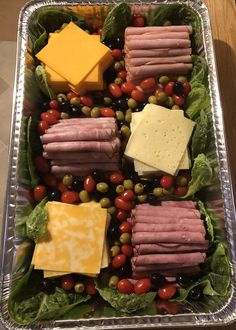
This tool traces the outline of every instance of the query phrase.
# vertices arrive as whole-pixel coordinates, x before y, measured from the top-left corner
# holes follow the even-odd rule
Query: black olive
[[[173,93],[176,95],[180,96],[184,94],[184,88],[182,83],[178,81],[177,80],[174,84],[173,89]]]
[[[201,298],[203,293],[202,294],[202,290],[199,286],[195,286],[197,287],[192,288],[189,293],[188,297],[192,300],[196,301],[200,299]]]
[[[119,269],[119,277],[120,279],[124,278],[128,278],[131,277],[132,271],[132,269],[130,261],[127,261],[126,264]]]
[[[114,48],[123,49],[124,47],[124,38],[120,36],[118,36],[114,41]]]
[[[128,108],[127,101],[123,98],[121,98],[116,101],[117,110],[126,110]]]
[[[72,183],[72,188],[75,192],[79,192],[84,189],[84,183],[80,180],[79,179],[75,179]]]
[[[188,277],[182,275],[178,275],[176,278],[176,282],[182,287],[186,287],[189,286],[192,281],[192,279]]]
[[[126,177],[125,175],[125,179],[131,179],[132,180],[134,184],[136,184],[140,182],[140,179],[137,173],[128,174],[130,173],[128,173]]]
[[[152,186],[153,184],[153,189],[160,186],[160,178],[154,178],[152,182],[153,183]]]
[[[50,102],[47,101],[43,102],[41,106],[42,110],[46,111],[50,109],[49,103]]]
[[[118,111],[118,107],[116,102],[114,100],[109,106],[110,108],[116,111],[117,109]]]
[[[60,201],[61,199],[61,192],[59,190],[53,189],[51,190],[49,190],[48,195],[48,200],[51,201]]]
[[[96,190],[94,190],[91,194],[90,192],[91,199],[98,202],[100,199],[104,197],[104,194],[102,194]]]
[[[166,280],[165,277],[157,273],[153,273],[151,276],[151,282],[153,287],[156,287],[157,290],[159,288],[166,284]]]
[[[107,69],[104,74],[105,82],[106,80],[107,84],[114,83],[114,79],[115,80],[117,76],[117,72],[111,67]]]
[[[106,182],[105,176],[104,173],[103,173],[100,171],[96,170],[92,172],[92,175],[93,179],[97,182],[95,183],[102,182]]]
[[[107,237],[109,238],[110,242],[113,242],[118,239],[120,234],[119,231],[119,225],[120,225],[118,221],[114,219],[112,219],[110,225],[108,229]]]
[[[153,182],[149,180],[142,179],[141,182],[143,184],[144,188],[144,193],[151,193],[153,189]]]
[[[157,205],[158,203],[158,197],[151,193],[152,194],[149,193],[147,197],[147,202],[151,205]]]
[[[141,112],[142,111],[144,107],[148,104],[150,103],[147,102],[143,102],[138,104],[138,110],[139,108]]]
[[[82,114],[81,110],[81,106],[80,105],[78,106],[72,106],[70,107],[70,111],[67,112],[71,115],[71,117],[75,118],[80,116]]]
[[[58,103],[59,105],[59,109],[60,111],[69,113],[71,109],[70,104],[68,101],[63,101]]]
[[[95,104],[103,104],[103,99],[104,97],[102,92],[95,92],[93,96],[94,105]]]
[[[55,285],[54,281],[48,279],[44,279],[40,282],[39,286],[39,290],[44,292],[48,294],[50,294],[54,293],[55,289]]]

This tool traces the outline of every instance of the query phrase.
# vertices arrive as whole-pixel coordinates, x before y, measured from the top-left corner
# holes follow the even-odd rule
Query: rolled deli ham
[[[153,224],[147,223],[149,224],[141,223],[137,223],[133,225],[133,232],[156,232],[157,234],[160,232],[170,232],[174,231],[175,232],[179,231],[182,232],[186,231],[189,232],[189,231],[194,232],[200,232],[204,234],[207,233],[203,224],[199,225],[191,224]]]
[[[59,152],[61,153],[55,152],[43,152],[43,157],[47,159],[53,159],[53,162],[56,162],[60,160],[63,161],[67,160],[68,163],[71,162],[75,161],[79,163],[87,163],[88,161],[93,162],[98,162],[102,163],[107,162],[118,162],[119,158],[119,154],[97,152]]]
[[[57,165],[52,165],[51,170],[51,172],[56,174],[59,173],[64,173],[78,174],[81,172],[91,171],[97,169],[97,170],[112,171],[116,171],[120,168],[119,167],[117,163],[87,163],[85,164],[77,164]]]
[[[158,224],[178,224],[189,225],[187,224],[196,225],[200,225],[204,222],[199,218],[195,217],[196,218],[182,218],[181,215],[180,216],[171,218],[172,217],[164,215],[155,216],[155,214],[146,216],[145,214],[140,214],[142,215],[136,214],[138,215],[133,215],[130,221],[135,224],[135,223],[139,223]]]
[[[188,201],[161,201],[161,206],[174,207],[176,207],[196,209],[196,202],[190,200]]]
[[[205,234],[200,232],[182,232],[178,231],[180,232],[159,232],[158,234],[155,232],[137,232],[133,233],[132,238],[132,245],[134,246],[138,244],[160,243],[164,242],[165,243],[179,243],[186,244],[184,243],[193,244],[195,243],[200,244],[204,242],[205,242]]]
[[[205,253],[196,252],[194,253],[190,253],[168,254],[158,254],[142,255],[135,257],[134,256],[131,260],[134,266],[140,266],[158,264],[186,264],[186,266],[189,264],[199,264],[205,261],[206,255]]]
[[[196,252],[194,251],[202,252],[206,251],[209,245],[209,243],[206,239],[202,244],[181,244],[169,243],[149,244],[145,244],[135,245],[134,251],[134,255],[150,254],[157,253],[163,253],[184,252]]]
[[[190,35],[192,32],[192,26],[188,25],[174,25],[170,26],[146,26],[141,28],[139,27],[127,27],[125,30],[125,37],[129,35],[139,35],[145,33],[154,33],[166,31],[171,32],[188,32]]]
[[[126,49],[126,56],[129,58],[157,57],[167,57],[178,56],[191,55],[192,51],[192,49],[190,48],[182,48],[172,49],[168,48],[160,49],[145,49],[131,50],[127,48]]]
[[[130,50],[139,49],[153,49],[174,48],[172,49],[181,48],[190,48],[191,46],[191,41],[188,39],[158,39],[152,40],[154,39],[147,40],[134,39],[130,40],[126,43],[126,47]]]
[[[138,35],[127,35],[126,39],[128,43],[131,40],[147,40],[155,38],[156,39],[189,39],[189,33],[187,32],[176,32],[170,31],[172,32],[165,31],[161,31],[163,32],[149,33],[145,33]]]
[[[165,216],[169,217],[171,216],[175,217],[192,218],[200,218],[200,213],[198,210],[194,209],[188,209],[176,207],[151,206],[148,204],[141,204],[143,205],[139,205],[132,211],[132,215],[136,216],[137,215],[141,215],[150,216],[148,215],[157,216]]]
[[[176,268],[169,270],[161,270],[157,273],[166,277],[171,277],[179,275],[187,275],[189,276],[198,274],[200,271],[201,270],[199,266],[191,266],[193,267]],[[143,272],[133,272],[132,275],[133,278],[136,279],[149,277],[152,275],[153,271],[147,271]]]
[[[136,66],[147,65],[166,64],[187,63],[191,63],[191,55],[183,55],[183,56],[163,57],[154,57],[132,58],[127,57],[125,60],[126,65],[131,66],[129,67]]]
[[[132,270],[133,268],[133,271],[138,273],[139,272],[153,271],[166,270],[170,270],[174,268],[183,268],[187,267],[198,266],[199,263],[197,262],[186,263],[182,263],[176,264],[178,263],[159,264],[154,264],[138,266],[134,264]]]

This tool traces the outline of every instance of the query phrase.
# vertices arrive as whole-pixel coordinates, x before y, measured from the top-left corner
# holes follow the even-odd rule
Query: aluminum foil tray
[[[209,69],[209,81],[216,146],[216,151],[220,167],[220,177],[219,190],[215,197],[218,201],[218,206],[222,205],[222,223],[228,244],[232,275],[232,288],[229,296],[224,299],[210,297],[208,304],[198,302],[184,306],[182,314],[146,316],[99,318],[42,322],[28,326],[20,326],[10,319],[7,308],[7,303],[10,290],[10,279],[15,260],[17,250],[21,242],[20,238],[14,237],[14,228],[15,208],[17,203],[22,197],[17,181],[17,171],[19,140],[21,120],[23,113],[27,107],[27,101],[24,96],[25,86],[26,53],[28,42],[28,29],[32,15],[37,11],[48,6],[55,6],[59,8],[67,6],[109,4],[117,2],[108,0],[75,2],[75,1],[34,0],[25,5],[20,14],[18,29],[17,60],[11,129],[11,136],[9,156],[9,171],[6,191],[5,210],[3,220],[2,255],[1,260],[0,295],[0,320],[5,329],[83,329],[120,329],[172,327],[223,325],[233,322],[236,318],[236,226],[234,202],[230,169],[228,161],[222,109],[220,100],[211,28],[208,10],[201,0],[181,0],[175,1],[171,0],[139,1],[128,0],[126,3],[140,7],[140,13],[148,5],[156,6],[160,4],[175,3],[185,4],[193,8],[201,17],[203,46],[198,51],[205,55]]]

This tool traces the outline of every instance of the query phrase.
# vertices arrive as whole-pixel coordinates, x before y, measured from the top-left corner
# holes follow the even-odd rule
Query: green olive
[[[67,187],[72,185],[73,180],[73,176],[71,174],[68,174],[64,175],[64,176],[62,180],[62,182],[66,187],[67,185]]]
[[[61,93],[60,92],[57,96],[57,100],[60,102],[66,101],[67,100],[67,96],[65,94]]]
[[[163,188],[161,187],[157,187],[153,189],[153,194],[158,197],[164,196],[163,195]]]
[[[64,29],[68,24],[69,23],[64,23],[63,25],[62,23],[61,29]]]
[[[109,198],[105,197],[103,198],[101,198],[99,202],[102,208],[109,208],[111,205],[111,200]]]
[[[161,76],[159,79],[159,83],[163,85],[164,87],[169,81],[170,80],[168,76]]]
[[[129,108],[134,109],[137,107],[137,103],[133,98],[129,98],[127,103]]]
[[[125,121],[128,123],[130,123],[132,119],[132,114],[132,110],[131,109],[128,109],[125,113]],[[131,112],[129,111],[130,110],[131,110]]]
[[[163,26],[171,26],[172,24],[172,22],[168,20],[166,20],[163,24]]]
[[[134,190],[135,194],[138,195],[142,194],[144,190],[144,185],[141,183],[137,183],[136,185],[135,183]]]
[[[83,191],[80,191],[79,195],[81,202],[85,203],[90,201],[90,197],[88,192],[85,190],[81,190]]]
[[[131,234],[129,233],[122,233],[120,236],[120,242],[123,244],[127,244],[131,242]]]
[[[124,119],[124,113],[121,111],[119,110],[115,112],[116,118],[118,121],[123,121]]]
[[[108,286],[113,289],[116,289],[119,281],[119,277],[115,275],[114,275],[110,277],[109,281]]]
[[[184,76],[179,76],[177,79],[177,81],[183,83],[187,82],[187,78]]]
[[[70,104],[74,106],[76,106],[80,105],[80,101],[79,97],[75,97],[77,96],[73,97],[70,99]]]
[[[156,97],[157,97],[157,103],[159,104],[163,104],[165,101],[166,103],[166,101],[168,97],[166,93],[165,92],[161,92],[159,93],[158,93]]]
[[[96,190],[102,193],[104,193],[108,192],[109,188],[108,184],[105,182],[99,182],[98,184],[97,182],[96,189]]]
[[[176,180],[176,184],[179,186],[186,186],[188,183],[188,181],[186,177],[182,176],[177,176]]]
[[[174,110],[180,110],[180,107],[177,105],[173,105],[171,109]]]
[[[104,105],[110,105],[112,102],[112,98],[108,97],[104,97],[103,100]]]
[[[141,203],[145,203],[147,200],[147,196],[148,198],[147,194],[140,194],[142,195],[138,195],[137,198],[138,202]]]
[[[116,212],[116,207],[115,206],[112,206],[108,207],[107,211],[109,214],[114,215]]]
[[[130,136],[131,132],[129,127],[125,125],[122,125],[120,131],[123,137],[124,136],[126,138],[128,138]]]
[[[165,104],[168,108],[171,108],[174,104],[173,98],[170,96],[169,95],[166,101]]]
[[[122,64],[118,61],[116,61],[113,66],[115,71],[118,71],[122,69]]]
[[[124,82],[123,81],[120,77],[117,77],[114,81],[115,84],[120,85]]]
[[[75,284],[74,289],[76,293],[80,293],[84,292],[85,288],[85,287],[84,283],[80,282],[79,282]]]
[[[61,112],[60,116],[62,120],[63,119],[67,119],[70,118],[69,114],[65,112]]]
[[[123,185],[125,189],[133,189],[134,188],[134,184],[132,180],[130,179],[126,179],[123,181]]]
[[[150,97],[149,95],[148,102],[151,104],[157,104],[157,97],[153,95],[151,95]]]
[[[174,190],[174,187],[169,187],[171,188],[163,188],[163,195],[164,195],[168,196],[173,194]]]
[[[119,254],[120,254],[120,247],[118,245],[114,245],[110,248],[111,256],[114,257]]]
[[[91,108],[87,106],[83,106],[81,110],[83,114],[87,116],[88,117],[89,117],[91,112]]]
[[[125,64],[124,60],[121,60],[120,62],[122,70],[123,69],[125,68]]]
[[[125,191],[125,187],[124,186],[120,184],[121,185],[117,185],[116,188],[116,193],[119,194],[123,193]]]
[[[92,118],[96,118],[100,117],[100,108],[98,107],[93,107],[90,114]]]

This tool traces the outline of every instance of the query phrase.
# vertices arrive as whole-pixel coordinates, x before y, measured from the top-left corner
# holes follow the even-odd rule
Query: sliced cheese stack
[[[178,275],[194,275],[200,272],[200,265],[205,259],[209,243],[205,238],[206,232],[203,221],[200,217],[200,212],[196,208],[196,204],[191,201],[163,201],[160,206],[152,206],[148,204],[137,205],[132,212],[130,221],[132,221],[132,242],[134,250],[134,256],[131,261],[132,264],[133,278],[142,278],[151,276],[154,272],[167,277],[174,277]]]
[[[176,175],[180,169],[188,169],[190,166],[190,162],[187,147],[194,126],[194,122],[184,117],[184,114],[182,110],[171,110],[157,105],[149,104],[144,107],[142,112],[132,114],[131,128],[132,132],[125,150],[125,155],[133,159],[136,172],[137,172],[141,175],[147,175],[161,171],[172,175]]]
[[[73,23],[72,21],[59,33],[51,35],[48,43],[40,52],[36,54],[37,58],[46,65],[47,78],[49,83],[54,89],[57,92],[67,91],[71,89],[81,95],[91,90],[103,90],[104,88],[103,73],[111,64],[113,60],[110,49],[100,42],[100,36],[90,35]]]
[[[149,77],[155,77],[161,74],[168,74],[172,75],[188,73],[192,68],[191,59],[191,42],[189,36],[192,31],[192,27],[183,25],[181,26],[157,26],[135,27],[127,27],[125,31],[125,61],[127,72],[127,80],[137,81]]]
[[[41,136],[41,140],[44,150],[43,156],[46,158],[51,160],[51,170],[57,177],[61,177],[68,173],[81,177],[89,174],[94,170],[115,171],[119,169],[119,157],[120,141],[118,134],[117,126],[114,118],[108,117],[102,118],[75,118],[63,120],[49,128],[45,134]]]
[[[36,244],[33,257],[32,263],[35,269],[39,269],[44,271],[44,276],[46,277],[62,275],[66,273],[76,273],[85,274],[91,276],[95,276],[99,273],[101,268],[107,267],[109,262],[108,249],[106,241],[106,229],[109,224],[107,214],[107,210],[102,208],[99,203],[91,202],[78,205],[74,205],[57,202],[48,202],[47,205],[48,218],[47,231],[44,237]]]

